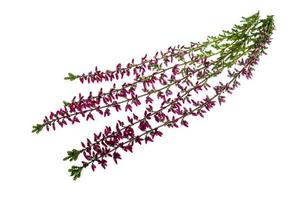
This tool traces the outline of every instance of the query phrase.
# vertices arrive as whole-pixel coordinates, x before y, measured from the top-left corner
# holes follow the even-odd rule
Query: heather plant
[[[49,131],[72,124],[79,123],[83,120],[92,120],[111,117],[117,113],[124,113],[126,118],[117,120],[115,124],[110,126],[105,124],[100,131],[85,139],[78,147],[68,151],[64,161],[77,161],[78,165],[74,165],[68,170],[74,180],[78,179],[84,169],[90,167],[93,171],[99,166],[105,169],[110,159],[117,164],[122,157],[122,152],[133,152],[134,145],[153,142],[155,138],[163,136],[163,127],[176,128],[182,126],[189,127],[188,116],[195,116],[202,117],[216,105],[224,103],[227,95],[232,94],[234,89],[240,85],[239,80],[242,76],[251,80],[255,67],[258,63],[260,55],[265,54],[268,45],[271,41],[271,36],[274,29],[273,15],[261,20],[259,12],[251,16],[243,17],[240,25],[235,25],[231,30],[223,31],[217,36],[208,37],[205,42],[192,42],[188,45],[178,45],[169,47],[166,51],[159,51],[150,57],[146,55],[137,62],[133,59],[125,65],[118,63],[115,70],[101,70],[96,67],[93,71],[77,75],[69,72],[65,79],[72,81],[79,81],[83,84],[101,84],[105,82],[112,82],[112,87],[106,92],[101,86],[97,93],[90,92],[86,97],[80,93],[68,101],[64,101],[62,107],[46,115],[42,122],[33,126],[33,132],[38,134],[44,129]]]

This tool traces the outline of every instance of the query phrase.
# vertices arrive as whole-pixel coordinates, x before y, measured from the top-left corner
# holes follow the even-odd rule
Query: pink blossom
[[[151,126],[149,124],[146,120],[142,121],[141,121],[139,125],[139,129],[142,131],[144,131]]]

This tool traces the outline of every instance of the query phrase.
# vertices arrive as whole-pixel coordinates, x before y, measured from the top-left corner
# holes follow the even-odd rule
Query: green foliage
[[[83,170],[83,167],[82,166],[78,167],[80,166],[72,166],[69,170],[68,168],[68,172],[70,172],[70,176],[74,177],[73,178],[73,180],[78,180],[76,179],[80,178],[82,170]]]
[[[71,104],[69,102],[65,101],[63,101],[64,106],[69,106]]]
[[[37,134],[42,131],[45,125],[43,124],[37,124],[32,127],[33,129],[32,128],[32,133],[36,133]]]
[[[68,76],[64,77],[64,80],[68,80],[72,81],[78,78],[80,76],[75,75],[71,73],[68,73]]]
[[[67,151],[67,157],[66,157],[62,160],[66,161],[67,160],[72,161],[76,161],[77,160],[79,155],[79,154],[82,152],[76,149],[74,149],[70,151]]]

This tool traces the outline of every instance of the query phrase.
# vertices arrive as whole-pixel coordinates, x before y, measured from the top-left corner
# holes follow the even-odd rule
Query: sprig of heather
[[[150,122],[149,124],[150,117],[145,115],[145,117],[143,120],[139,120],[139,125],[136,130],[130,126],[124,128],[124,132],[117,131],[109,137],[107,134],[112,130],[108,127],[106,127],[104,134],[94,135],[94,140],[97,141],[102,137],[101,142],[96,142],[92,143],[88,138],[87,141],[87,146],[82,142],[83,149],[80,151],[74,149],[68,152],[68,156],[63,160],[69,160],[71,161],[76,160],[80,153],[83,153],[85,159],[80,166],[72,166],[69,170],[70,174],[75,180],[80,177],[83,169],[90,166],[94,172],[97,166],[96,163],[101,165],[105,170],[108,162],[108,157],[111,157],[116,164],[121,157],[120,149],[126,152],[133,152],[133,147],[135,143],[142,144],[143,140],[146,144],[149,142],[153,142],[154,138],[158,136],[162,137],[163,132],[158,129],[166,126],[169,127],[179,127],[178,123],[180,120],[180,125],[188,127],[188,123],[185,119],[187,116],[192,115],[196,116],[199,115],[203,117],[205,112],[213,108],[216,102],[214,99],[222,94],[226,91],[233,90],[238,84],[237,79],[243,71],[243,69],[233,73],[233,77],[231,81],[226,84],[226,87],[218,93],[216,93],[213,97],[209,98],[208,95],[205,99],[195,102],[195,108],[188,111],[178,117],[175,117],[171,119],[164,117],[156,127],[151,127]],[[142,132],[139,134],[135,134],[135,132]],[[233,86],[228,86],[234,82]],[[113,138],[108,140],[108,138]],[[124,139],[123,143],[121,141]],[[202,109],[205,108],[206,110]]]
[[[67,124],[65,119],[69,120],[73,124],[76,122],[80,122],[78,115],[85,117],[86,115],[86,120],[90,119],[94,120],[93,111],[97,111],[101,116],[106,117],[111,115],[111,112],[109,108],[113,107],[117,112],[121,111],[121,104],[126,103],[128,104],[125,107],[125,111],[132,111],[132,103],[136,106],[140,106],[141,104],[140,100],[142,97],[146,97],[146,103],[152,103],[153,99],[149,95],[155,94],[164,97],[164,93],[162,91],[169,88],[174,85],[186,79],[195,73],[199,72],[207,68],[207,64],[202,68],[195,70],[190,69],[190,73],[183,77],[178,79],[174,79],[170,81],[162,87],[158,89],[153,88],[151,89],[144,88],[143,90],[145,93],[139,95],[135,93],[135,90],[131,90],[127,91],[128,97],[127,95],[123,96],[125,100],[119,101],[113,101],[113,95],[108,98],[104,97],[103,98],[104,105],[100,105],[99,100],[92,100],[90,92],[89,101],[85,101],[91,104],[88,105],[83,103],[77,104],[72,102],[69,106],[70,109],[69,112],[65,106],[65,110],[61,109],[55,113],[51,112],[49,119],[46,115],[43,126],[44,124],[48,131],[51,124],[55,131],[55,123],[57,123],[62,127]],[[171,92],[170,90],[166,90],[166,94],[170,94]],[[151,84],[154,86],[154,83]]]
[[[198,42],[191,42],[190,46],[180,45],[174,46],[170,46],[165,52],[161,51],[157,51],[153,57],[148,59],[146,53],[139,63],[135,63],[134,58],[128,63],[123,68],[121,63],[116,64],[116,70],[112,71],[110,70],[102,71],[96,66],[94,71],[90,71],[89,73],[80,75],[75,75],[72,73],[70,73],[63,79],[73,81],[79,79],[81,83],[87,82],[88,83],[100,83],[104,81],[110,81],[122,79],[126,76],[130,76],[132,74],[136,76],[136,79],[143,77],[146,71],[157,71],[162,69],[170,63],[171,63],[175,60],[181,61],[185,60],[185,57],[191,53],[198,51],[203,54],[199,54],[200,57],[208,57],[213,55],[212,50],[208,48],[212,45],[215,50],[225,40],[231,40],[235,38],[238,34],[243,33],[249,28],[248,21],[241,26],[241,27],[236,25],[231,29],[234,31],[223,31],[224,33],[217,36],[216,37],[212,36],[208,37],[206,41],[202,43]],[[217,51],[214,55],[219,53]],[[197,62],[197,60],[194,61]]]
[[[217,43],[218,39],[214,40],[209,38],[207,42],[202,44],[198,43],[191,42],[189,46],[180,45],[174,46],[170,46],[165,52],[161,51],[157,51],[152,58],[148,58],[147,54],[143,57],[139,63],[135,63],[134,57],[131,62],[127,63],[124,68],[120,62],[116,66],[116,70],[112,71],[108,70],[104,71],[99,70],[97,66],[96,66],[94,71],[90,71],[89,73],[80,75],[75,75],[72,73],[68,73],[68,76],[65,77],[65,80],[74,80],[79,79],[81,83],[87,82],[88,83],[100,83],[104,81],[110,81],[122,79],[126,76],[134,75],[137,80],[144,77],[145,73],[149,71],[153,72],[153,76],[155,74],[161,73],[173,68],[174,67],[168,67],[169,63],[173,63],[174,60],[180,61],[184,61],[186,56],[195,52],[203,47],[209,46],[215,42]],[[209,52],[203,56],[204,57],[209,57]],[[188,63],[187,61],[182,64]],[[224,38],[220,38],[221,41]],[[195,60],[196,63],[199,60]]]
[[[177,93],[177,97],[173,100],[167,98],[159,97],[164,99],[161,103],[161,107],[156,111],[153,110],[152,103],[147,107],[145,111],[144,118],[138,120],[138,116],[133,113],[133,117],[127,116],[129,124],[128,126],[124,126],[124,122],[118,121],[116,124],[116,131],[111,133],[111,127],[106,127],[104,131],[105,136],[100,139],[102,132],[98,134],[94,134],[94,143],[91,143],[89,139],[87,139],[87,147],[83,142],[82,145],[84,149],[76,151],[80,153],[84,153],[84,155],[87,159],[87,154],[83,151],[87,150],[91,151],[91,148],[96,145],[99,146],[101,143],[104,144],[104,142],[113,137],[118,137],[113,140],[109,142],[116,144],[120,138],[127,137],[121,135],[121,131],[128,132],[133,132],[133,129],[129,127],[138,124],[142,127],[144,125],[140,124],[143,123],[147,120],[145,118],[149,119],[154,116],[155,122],[159,122],[166,118],[169,119],[168,115],[164,114],[163,111],[169,107],[168,112],[172,112],[175,114],[181,115],[184,113],[178,109],[182,107],[184,110],[188,111],[190,109],[186,109],[180,102],[185,103],[185,99],[186,100],[191,103],[191,101],[196,105],[196,101],[187,99],[193,91],[197,92],[203,89],[207,90],[209,86],[207,82],[210,78],[218,75],[218,74],[222,72],[217,70],[210,73],[203,73],[204,79],[200,82],[197,81],[192,89],[185,86],[178,85],[178,88],[181,88],[181,91]],[[90,152],[88,157],[92,157]],[[186,124],[186,122],[184,121],[181,123]],[[198,114],[202,115],[202,111]],[[119,136],[114,134],[118,133]],[[185,93],[182,96],[181,93]],[[66,159],[70,159],[67,156]],[[175,117],[173,115],[173,120]],[[122,128],[118,127],[122,126]],[[243,56],[244,54],[240,55]]]
[[[202,44],[196,49],[197,43],[192,44],[190,48],[185,52],[190,52],[188,55],[190,61],[186,61],[182,56],[180,60],[183,63],[178,63],[171,66],[168,65],[169,60],[165,59],[165,64],[167,68],[159,70],[150,75],[140,77],[136,76],[133,83],[124,83],[120,89],[116,89],[115,83],[108,93],[103,93],[102,88],[97,95],[93,96],[91,91],[86,99],[80,92],[77,102],[75,96],[72,100],[71,103],[65,102],[65,106],[55,112],[51,112],[49,115],[44,117],[43,124],[37,124],[39,129],[33,128],[39,132],[45,127],[48,131],[51,125],[54,131],[57,124],[62,127],[67,124],[68,121],[73,124],[81,121],[77,118],[80,115],[88,120],[94,120],[94,116],[91,111],[96,111],[101,115],[105,117],[111,114],[109,107],[114,107],[118,111],[122,110],[120,104],[128,102],[124,110],[132,110],[132,106],[128,103],[131,100],[136,105],[140,104],[139,98],[146,96],[148,96],[148,101],[153,101],[149,97],[150,94],[155,93],[146,88],[151,85],[154,90],[162,95],[160,91],[167,88],[166,86],[159,90],[155,90],[155,83],[158,82],[162,85],[167,85],[169,81],[167,81],[167,71],[171,69],[172,73],[170,79],[172,82],[169,87],[177,82],[175,78],[178,74],[182,74],[182,77],[186,73],[191,70],[190,66],[192,65],[197,68],[208,63],[207,59],[219,55],[216,62],[217,66],[232,66],[234,56],[232,57],[234,52],[240,52],[236,48],[240,47],[244,50],[243,45],[250,33],[253,33],[257,18],[251,18],[254,19],[252,26],[247,26],[244,24],[241,26],[235,26],[237,31],[231,32],[225,30],[224,34],[217,37],[212,37],[206,42]],[[143,84],[143,91],[145,94],[141,95],[137,95],[137,88],[138,83]],[[217,45],[224,41],[223,48],[217,48]],[[121,98],[125,99],[119,102],[117,100]],[[100,105],[102,101],[104,105]],[[236,32],[237,37],[234,36]],[[244,37],[241,35],[245,33]],[[216,51],[210,49],[216,49]],[[195,51],[201,51],[198,53]]]
[[[106,126],[100,133],[94,133],[92,139],[87,138],[85,142],[81,142],[81,148],[68,151],[64,160],[76,161],[81,157],[80,165],[74,165],[68,170],[75,181],[79,178],[84,168],[91,167],[94,172],[98,163],[105,169],[110,157],[116,164],[121,157],[121,151],[132,152],[134,144],[139,144],[153,142],[154,138],[163,135],[162,128],[177,128],[181,126],[188,127],[187,117],[193,115],[202,117],[216,105],[225,103],[226,93],[232,94],[233,90],[240,85],[238,79],[242,76],[249,79],[253,76],[254,66],[258,63],[260,55],[266,54],[267,45],[271,43],[271,36],[274,29],[273,15],[260,20],[259,12],[251,16],[243,19],[241,25],[235,25],[231,30],[214,37],[208,37],[207,41],[202,43],[193,43],[189,46],[183,46],[169,47],[166,52],[161,52],[148,59],[146,54],[139,63],[135,64],[134,59],[124,67],[119,63],[114,71],[101,71],[96,68],[94,72],[89,72],[88,74],[76,75],[69,73],[65,80],[74,80],[78,79],[83,83],[98,83],[104,81],[117,81],[126,77],[133,79],[129,82],[125,82],[118,89],[115,82],[109,91],[104,93],[102,87],[95,96],[90,92],[88,97],[84,97],[81,93],[69,102],[64,102],[64,107],[46,116],[42,124],[33,125],[33,132],[40,133],[45,126],[48,131],[51,125],[54,130],[56,123],[63,127],[68,122],[72,123],[80,122],[79,117],[95,120],[92,112],[96,111],[103,117],[111,116],[111,110],[130,112],[126,120],[119,120],[112,126]],[[145,110],[138,112],[144,114],[140,118],[134,108],[141,106],[145,103]],[[221,76],[225,78],[219,82]]]
[[[88,83],[100,83],[104,81],[110,81],[122,79],[126,76],[135,75],[137,78],[143,76],[146,71],[160,69],[164,66],[161,65],[164,63],[167,67],[168,62],[173,62],[173,58],[179,58],[183,57],[188,54],[188,51],[184,51],[184,46],[177,45],[179,46],[169,47],[166,52],[161,51],[156,53],[152,58],[148,59],[147,54],[141,58],[141,62],[135,63],[134,57],[131,62],[127,63],[126,67],[122,67],[122,64],[120,63],[116,65],[116,70],[113,71],[109,70],[103,71],[99,70],[97,66],[96,66],[94,71],[90,71],[89,73],[80,75],[75,75],[72,73],[68,73],[68,76],[65,77],[65,80],[69,80],[73,81],[74,80],[79,79],[81,83],[87,82]],[[158,57],[159,53],[162,56]],[[164,62],[159,64],[159,63],[160,61]]]
[[[47,131],[51,125],[54,131],[55,129],[55,124],[58,123],[62,127],[67,124],[66,119],[73,124],[80,121],[78,117],[79,115],[86,118],[86,120],[94,120],[94,115],[91,113],[96,110],[101,116],[106,117],[111,115],[111,111],[110,108],[114,108],[117,112],[122,111],[121,104],[126,103],[124,110],[132,112],[132,105],[138,106],[142,105],[141,104],[140,98],[146,97],[145,101],[152,104],[153,100],[150,96],[155,94],[164,100],[170,95],[172,94],[171,87],[176,85],[178,89],[183,90],[184,86],[179,85],[180,82],[184,81],[188,84],[192,84],[189,79],[192,75],[197,74],[198,78],[201,79],[201,77],[206,75],[208,72],[207,68],[210,62],[205,59],[202,63],[197,66],[199,67],[204,65],[204,67],[195,69],[189,67],[185,68],[186,72],[181,78],[177,79],[176,78],[177,73],[175,71],[168,81],[161,79],[159,82],[164,86],[156,90],[155,85],[155,81],[150,81],[146,80],[143,84],[143,94],[137,94],[136,88],[132,88],[123,94],[124,100],[118,101],[117,100],[119,96],[114,97],[112,93],[115,89],[111,89],[111,93],[108,93],[108,97],[103,96],[102,99],[104,104],[102,106],[100,103],[100,98],[96,99],[93,99],[92,92],[85,102],[82,100],[83,96],[79,95],[79,99],[82,99],[78,102],[74,102],[74,100],[68,105],[69,111],[65,105],[64,109],[59,109],[56,113],[52,112],[50,113],[49,118],[46,116],[44,120],[43,126],[46,126]],[[146,87],[150,84],[150,88]],[[175,64],[175,69],[177,66]],[[165,90],[165,93],[162,91]]]
[[[112,157],[115,163],[121,158],[121,154],[116,150],[121,149],[127,152],[132,152],[134,143],[141,144],[142,140],[146,143],[153,141],[154,137],[163,135],[163,133],[158,129],[164,126],[171,127],[178,127],[177,121],[180,121],[180,125],[188,127],[188,122],[183,119],[190,115],[198,116],[199,115],[203,117],[205,113],[211,109],[216,104],[216,100],[220,104],[225,102],[225,98],[222,94],[226,92],[230,93],[240,84],[237,79],[239,79],[240,75],[244,76],[248,79],[252,77],[253,66],[257,64],[260,56],[263,52],[265,54],[266,45],[271,41],[269,33],[273,25],[269,25],[267,32],[260,31],[256,42],[252,45],[253,49],[249,49],[250,51],[248,56],[245,60],[241,59],[238,63],[239,66],[243,66],[241,70],[236,69],[232,72],[228,69],[228,77],[233,78],[227,84],[220,83],[213,88],[215,92],[211,99],[207,96],[202,100],[186,99],[193,104],[193,108],[186,109],[184,105],[178,105],[183,109],[182,111],[174,112],[181,116],[178,117],[174,115],[172,119],[162,112],[169,106],[164,107],[152,113],[153,109],[150,106],[145,113],[144,118],[138,120],[134,123],[128,118],[130,125],[128,126],[124,126],[124,122],[118,121],[116,127],[116,131],[112,132],[110,127],[105,128],[104,133],[94,134],[94,140],[93,144],[88,138],[86,146],[82,141],[82,150],[75,150],[78,154],[83,153],[86,160],[82,162],[82,166],[73,166],[68,170],[74,178],[79,178],[72,175],[75,169],[80,169],[80,171],[90,165],[93,171],[96,169],[95,161],[105,169],[107,166],[107,157]],[[161,113],[162,119],[159,120],[160,116],[155,117],[155,122],[161,122],[163,123],[152,129],[150,120],[152,115],[159,114],[159,110]],[[138,129],[144,133],[136,135],[134,125],[139,123]],[[201,85],[196,85],[186,92],[193,90]],[[269,23],[263,23],[262,29],[266,27]],[[70,155],[69,155],[64,159],[70,159]],[[124,127],[121,129],[118,127],[120,126]]]

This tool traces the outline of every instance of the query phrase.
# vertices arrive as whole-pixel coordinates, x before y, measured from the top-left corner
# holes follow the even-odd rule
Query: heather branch
[[[119,144],[104,155],[96,157],[93,157],[89,162],[82,165],[81,168],[85,168],[97,160],[108,155],[110,155],[110,153],[115,151],[122,146],[123,146],[126,144],[134,142],[137,137],[139,137],[139,138],[157,130],[162,127],[169,125],[172,121],[167,121],[158,126],[147,131],[139,135],[129,139],[128,141],[124,142]],[[196,111],[205,107],[205,103],[202,103],[202,104],[191,111],[185,115],[183,115],[173,120],[174,121],[178,121],[181,120],[190,115]],[[229,85],[236,80],[241,73],[242,73],[243,69],[242,69],[234,75],[234,77],[228,83]],[[219,94],[215,94],[214,96],[210,98],[211,101],[216,98]],[[71,166],[74,167],[76,166]]]
[[[149,117],[151,117],[171,106],[176,102],[182,99],[184,99],[194,90],[198,87],[200,87],[206,85],[208,80],[212,77],[214,77],[221,73],[223,70],[222,68],[221,71],[215,71],[209,74],[202,82],[187,90],[186,91],[182,96],[179,96],[171,102],[170,103],[151,113],[150,113]],[[102,143],[105,140],[113,136],[117,132],[113,132],[112,134],[106,136],[101,139],[96,140],[95,142],[88,145],[84,148],[80,150],[76,150],[80,153],[94,146],[94,145]],[[138,120],[130,125],[133,126],[145,120],[145,118]],[[236,60],[237,61],[240,57],[244,56],[247,51],[247,50],[239,56]],[[125,129],[129,126],[124,126],[124,127],[119,130],[121,131],[125,130]]]
[[[67,74],[70,76],[64,78],[68,80],[82,79],[81,81],[82,83],[84,79],[90,82],[89,78],[93,78],[97,74],[104,73],[107,75],[115,73],[125,73],[134,67],[135,70],[139,69],[146,64],[153,64],[156,60],[156,63],[161,60],[164,60],[165,63],[168,58],[172,58],[174,57],[179,58],[179,61],[183,59],[180,58],[191,52],[194,52],[200,50],[202,54],[199,55],[202,57],[209,57],[209,53],[212,54],[211,51],[206,51],[212,44],[215,48],[225,40],[231,40],[235,41],[239,38],[248,38],[246,37],[241,37],[247,35],[239,35],[242,34],[247,34],[248,30],[253,30],[258,23],[259,19],[259,13],[256,14],[248,18],[244,18],[244,22],[242,26],[235,25],[232,29],[232,31],[223,31],[223,33],[216,37],[211,36],[207,38],[207,41],[200,44],[198,41],[197,43],[191,42],[189,46],[182,46],[178,45],[174,47],[169,47],[166,53],[160,51],[161,57],[157,57],[159,52],[156,52],[152,59],[148,60],[147,58],[147,54],[142,58],[140,63],[134,64],[134,59],[132,59],[132,62],[127,64],[127,67],[122,68],[120,63],[117,66],[117,71],[112,71],[108,70],[104,72],[95,69],[95,73],[91,72],[87,74],[79,75],[74,75],[71,73]],[[154,70],[158,69],[157,64],[156,64],[153,69]],[[112,76],[111,80],[115,77]],[[95,81],[90,81],[93,82]]]
[[[85,110],[81,112],[75,112],[67,116],[64,116],[58,117],[53,120],[47,121],[49,122],[42,124],[45,125],[50,125],[50,124],[66,117],[71,117],[80,114],[84,113],[84,114],[88,112],[94,111],[98,109],[102,109],[111,107],[115,105],[125,103],[130,101],[133,99],[127,99],[116,103],[112,103],[108,105],[100,106],[86,110]],[[139,98],[155,93],[163,90],[177,83],[178,83],[192,75],[193,74],[190,74],[180,79],[174,81],[174,82],[163,87],[155,90],[153,90],[150,92],[145,93],[138,96],[138,98]],[[207,67],[206,65],[204,68],[201,68],[195,71],[194,73],[196,73]]]
[[[87,110],[83,110],[69,114],[65,113],[64,114],[63,116],[59,117],[55,114],[54,115],[55,118],[52,120],[45,121],[43,125],[45,126],[50,125],[55,122],[57,122],[62,119],[64,118],[68,118],[81,114],[84,116],[84,114],[89,112],[90,113],[93,111],[111,107],[116,105],[131,101],[133,99],[129,99],[125,98],[127,99],[119,102],[116,102],[102,106],[98,106]],[[170,87],[175,84],[180,82],[181,81],[186,79],[192,75],[191,74],[184,76],[182,79],[178,80],[175,81],[159,89],[151,91],[152,92],[147,92],[144,94],[140,95],[137,97],[138,99],[145,96],[158,92]],[[203,69],[208,68],[207,63],[202,63],[197,66],[197,69],[194,73],[201,71]],[[228,55],[232,55],[231,54],[234,50],[234,49],[227,54],[226,53],[225,60],[229,59],[228,58]],[[229,61],[232,63],[236,62],[236,57],[235,59],[233,58],[235,60]],[[206,65],[202,68],[198,68],[199,67],[203,65]],[[250,47],[244,47],[248,49],[246,51],[245,49],[245,53]],[[213,63],[214,65],[217,61]],[[69,106],[71,105],[68,102]],[[96,95],[95,98],[97,97]]]
[[[151,58],[147,58],[147,54],[136,65],[133,60],[124,67],[118,63],[115,71],[101,71],[96,68],[87,74],[77,75],[70,73],[63,79],[73,81],[78,79],[83,83],[110,81],[122,79],[126,76],[132,78],[131,82],[125,82],[120,88],[116,88],[115,82],[109,91],[104,94],[102,87],[96,96],[90,92],[88,97],[84,97],[80,92],[78,99],[74,97],[71,102],[63,101],[64,107],[44,118],[43,123],[39,123],[33,126],[32,132],[39,134],[45,126],[48,131],[50,126],[55,130],[56,123],[62,127],[67,124],[67,120],[73,123],[80,122],[78,115],[94,120],[93,112],[97,111],[104,117],[111,115],[110,111],[112,107],[118,112],[122,109],[121,105],[125,103],[125,111],[130,110],[134,117],[127,116],[128,123],[118,120],[114,126],[107,126],[98,134],[94,133],[93,143],[87,138],[87,144],[80,142],[83,148],[79,150],[75,149],[68,151],[66,157],[62,160],[76,161],[82,155],[85,159],[80,166],[73,166],[68,170],[74,180],[79,179],[84,168],[91,166],[92,170],[96,169],[95,161],[105,169],[107,165],[107,158],[111,156],[116,164],[121,157],[119,151],[132,152],[135,143],[141,144],[143,140],[147,143],[153,141],[154,137],[164,135],[159,129],[163,127],[172,128],[182,126],[188,127],[187,116],[191,115],[204,117],[204,114],[215,106],[217,102],[221,103],[225,102],[224,92],[232,94],[233,90],[241,84],[237,80],[241,75],[249,79],[253,76],[253,66],[258,64],[260,54],[266,54],[267,45],[271,43],[271,36],[274,29],[273,16],[269,16],[265,19],[260,19],[259,12],[243,19],[241,25],[236,25],[229,31],[225,31],[217,36],[208,37],[204,43],[190,43],[190,46],[181,46],[169,47],[166,52],[159,51]],[[208,81],[219,75],[224,75],[223,71],[227,71],[229,80],[225,84],[220,81],[216,83],[214,87],[210,86]],[[138,117],[132,110],[132,104],[139,107],[144,96],[146,107],[143,113],[143,117]],[[197,93],[202,90],[205,98],[200,96],[192,97],[193,90]],[[158,103],[154,105],[151,97],[156,94]],[[230,70],[236,63],[243,68]],[[143,91],[138,90],[140,85]],[[211,61],[206,60],[211,57]],[[213,92],[213,94],[206,93]]]
[[[232,82],[236,82],[234,84],[234,89],[239,83],[235,79],[239,78],[240,74],[246,75],[246,69],[249,68],[249,65],[254,66],[252,65],[256,64],[260,54],[263,53],[263,49],[266,47],[264,42],[270,43],[270,38],[265,38],[267,39],[259,42],[259,43],[254,45],[255,49],[256,50],[252,50],[249,54],[249,56],[246,63],[242,61],[238,62],[245,66],[240,70],[241,71],[235,70],[236,72],[232,79],[228,84],[229,86]],[[106,155],[111,155],[110,153],[117,150],[117,149],[126,144],[132,142],[136,139],[134,138],[140,137],[147,134],[159,129],[159,128],[167,125],[172,122],[170,121],[171,122],[166,122],[157,127],[147,131],[138,136],[136,136],[130,139],[126,142],[120,143],[119,144],[104,155],[100,156],[102,157],[106,157]],[[203,102],[202,105],[197,107],[186,114],[179,117],[178,118],[173,120],[174,121],[178,121],[183,119],[187,116],[192,114],[194,111],[199,110],[206,105]],[[99,157],[93,157],[89,162],[84,164],[81,168],[86,167],[90,164],[99,159]],[[216,97],[221,95],[221,93],[216,93],[213,97],[208,100],[211,101]],[[262,41],[264,44],[261,44]],[[222,92],[225,92],[225,88],[224,91]],[[85,150],[84,148],[82,151]],[[249,78],[248,75],[247,78]]]
[[[237,33],[237,37],[233,36],[236,34],[230,34],[229,36],[223,35],[226,39],[234,41],[230,44],[225,44],[224,48],[221,49],[215,53],[212,53],[212,55],[208,55],[211,57],[221,53],[221,56],[217,58],[217,67],[223,67],[224,65],[228,66],[232,66],[234,62],[233,61],[227,62],[228,58],[229,57],[233,58],[233,52],[240,51],[239,47],[240,48],[244,48],[243,44],[244,44],[249,37],[244,37],[243,38],[240,34],[243,33],[247,36],[248,32],[252,30],[256,23],[254,25],[244,29]],[[78,118],[75,117],[73,120],[70,120],[70,117],[80,114],[84,117],[85,113],[89,113],[87,119],[90,118],[94,119],[91,111],[103,108],[107,108],[115,105],[120,103],[129,102],[130,100],[126,98],[126,100],[119,102],[115,102],[105,106],[99,106],[91,109],[85,110],[80,109],[80,111],[74,113],[72,111],[68,112],[66,106],[70,107],[71,103],[67,102],[64,102],[65,106],[64,110],[60,109],[56,114],[52,114],[54,120],[49,120],[45,119],[42,128],[46,126],[48,130],[48,125],[52,125],[55,130],[55,122],[59,123],[60,126],[67,125],[66,121],[62,119],[67,118],[74,123],[75,122],[79,122]],[[153,77],[157,74],[164,73],[168,70],[173,68],[173,66],[160,71],[158,71],[149,76],[145,78],[139,78],[133,83],[119,89],[114,89],[115,94],[119,91],[124,90],[128,87],[133,87],[137,85],[137,83],[141,82],[145,83],[148,78]],[[194,60],[186,62],[178,65],[194,64]],[[70,73],[69,75],[69,79],[75,79],[77,76]],[[71,102],[75,105],[80,103],[85,100],[83,99],[77,102]],[[107,93],[103,93],[103,95],[112,95],[112,91]],[[100,98],[99,95],[92,97],[89,101],[92,99]],[[198,57],[202,57],[207,52],[200,54],[199,53]],[[230,49],[225,54],[224,51],[230,47]],[[208,45],[214,42],[214,40],[211,42],[207,42]],[[144,94],[139,97],[146,96],[149,94]],[[58,117],[58,114],[61,114],[61,117]],[[99,102],[99,100],[94,102],[94,103]],[[220,38],[224,38],[221,35]],[[164,87],[163,89],[168,88]],[[74,114],[69,114],[69,113],[73,113]],[[62,122],[58,121],[62,120]],[[242,37],[238,38],[240,36]],[[243,39],[243,41],[240,40]],[[159,91],[161,90],[156,90]]]

